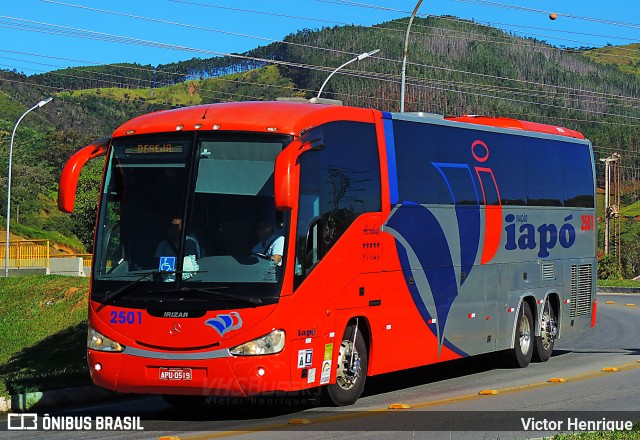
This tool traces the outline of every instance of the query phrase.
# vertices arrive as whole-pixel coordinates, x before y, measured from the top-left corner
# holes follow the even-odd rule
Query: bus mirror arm
[[[297,188],[298,184],[297,167],[297,158],[303,145],[298,141],[294,141],[284,150],[276,158],[274,174],[274,186],[275,205],[278,210],[290,210],[294,207],[297,200]]]
[[[81,171],[85,164],[91,159],[104,155],[111,140],[112,139],[107,137],[94,142],[75,153],[67,162],[64,167],[61,175],[58,193],[58,207],[60,211],[68,213],[73,212],[77,188],[78,180]]]

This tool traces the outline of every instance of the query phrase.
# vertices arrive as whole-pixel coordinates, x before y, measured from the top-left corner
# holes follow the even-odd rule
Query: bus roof
[[[285,134],[298,135],[304,129],[334,120],[348,120],[374,123],[374,110],[342,106],[288,102],[264,102],[241,102],[210,104],[156,112],[140,116],[125,123],[114,131],[113,137],[164,132],[220,129],[227,131],[275,132]]]
[[[137,117],[125,123],[114,131],[113,137],[143,134],[172,132],[181,130],[190,131],[201,129],[206,130],[216,129],[230,131],[274,132],[285,134],[299,135],[302,130],[335,120],[345,120],[374,123],[375,110],[354,107],[279,101],[267,101],[253,102],[240,102],[209,104],[155,112]],[[446,117],[444,120],[502,128],[549,134],[580,139],[586,139],[580,132],[563,127],[500,117],[465,115],[456,117]],[[412,114],[408,113],[391,113],[394,117]]]
[[[503,128],[520,130],[541,133],[570,137],[580,139],[585,139],[584,135],[580,132],[559,126],[545,124],[519,120],[509,118],[469,115],[465,115],[457,117],[445,117],[446,120]]]

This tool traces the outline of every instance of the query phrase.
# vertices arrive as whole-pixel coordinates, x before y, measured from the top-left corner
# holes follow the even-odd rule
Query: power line
[[[555,11],[548,11],[527,7],[519,6],[484,0],[452,0],[462,3],[467,3],[500,8],[543,14],[548,14],[552,12],[556,13],[560,17],[582,20],[621,27],[626,27],[636,29],[640,29],[640,24],[619,21],[595,18],[593,17],[580,16],[572,14],[563,13]]]
[[[116,42],[127,44],[136,44],[155,47],[204,53],[210,53],[242,59],[302,68],[321,71],[328,71],[333,69],[328,67],[274,60],[235,54],[227,54],[220,52],[173,45],[150,40],[144,40],[111,34],[80,29],[21,19],[17,19],[10,17],[0,16],[1,17],[28,23],[25,28],[39,32],[56,33],[66,35],[71,34],[80,38],[96,39],[101,41]],[[537,102],[516,100],[509,98],[480,94],[472,94],[471,95],[523,103],[560,108],[623,118],[640,119],[632,116],[582,109]],[[352,70],[340,73],[366,78],[379,79],[385,75],[371,73],[367,74]],[[497,78],[501,77],[480,74],[483,76]],[[427,66],[436,69],[443,69],[435,66]],[[459,93],[471,94],[469,92],[462,92],[458,90]],[[455,72],[454,69],[444,69]],[[502,79],[517,81],[509,78]],[[602,92],[591,92],[598,94]]]
[[[363,8],[373,9],[405,14],[411,14],[412,11],[405,10],[358,2],[345,0],[315,0],[319,2],[358,7]],[[570,39],[554,36],[543,35],[532,33],[521,32],[522,34],[526,35],[541,36],[576,43],[592,45],[594,43],[578,40]],[[440,19],[477,25],[483,22],[472,22],[462,19],[450,17],[439,17]],[[572,16],[567,14],[559,14],[567,17],[574,18],[591,19],[587,17]],[[548,14],[550,11],[533,10],[530,8],[522,8],[541,13]],[[418,12],[416,15],[426,18],[430,16],[429,14],[421,13]],[[453,0],[468,3],[472,3],[475,1],[469,0]],[[597,34],[578,33],[584,35],[601,36]],[[423,25],[415,24],[416,27],[424,27]],[[623,50],[628,50],[633,51],[633,49],[628,49],[620,48]],[[563,31],[569,33],[574,33],[569,31]],[[518,26],[522,28],[526,26]],[[629,40],[633,42],[637,40]]]
[[[52,3],[67,6],[76,7],[99,12],[119,15],[134,18],[153,21],[180,26],[193,27],[193,26],[186,24],[168,21],[122,13],[92,8],[51,0],[44,0]],[[290,44],[308,48],[328,51],[336,53],[347,54],[352,56],[356,53],[325,48],[309,45],[271,39],[252,35],[231,33],[234,35],[240,35],[244,37],[254,38],[286,44]],[[203,30],[226,33],[228,32],[210,28],[194,27]],[[372,57],[375,59],[399,63],[399,61],[393,59],[378,57]],[[510,80],[512,79],[490,75],[484,75],[482,76],[503,80]],[[438,67],[415,63],[408,63],[411,65],[428,67],[438,69]],[[457,71],[459,73],[463,73],[473,75],[479,75],[475,72]],[[606,93],[607,99],[612,98],[612,94]],[[550,87],[546,84],[537,84],[540,85]],[[198,3],[197,5],[207,6],[207,5]],[[634,99],[626,97],[624,99]],[[527,83],[527,81],[519,80]],[[183,1],[183,3],[190,3]],[[605,93],[599,92],[604,95]]]

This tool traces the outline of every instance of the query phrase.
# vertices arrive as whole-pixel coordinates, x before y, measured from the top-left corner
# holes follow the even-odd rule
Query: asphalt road
[[[319,407],[314,399],[289,397],[267,398],[257,403],[215,400],[197,410],[174,409],[158,397],[124,399],[52,413],[53,417],[72,416],[76,418],[117,416],[141,418],[142,431],[43,432],[7,431],[7,420],[0,420],[0,438],[109,439],[157,439],[163,436],[191,440],[222,437],[287,438],[380,438],[507,439],[537,438],[558,431],[569,431],[582,428],[575,422],[620,423],[640,418],[640,296],[599,295],[598,322],[595,328],[577,338],[558,341],[552,358],[547,363],[532,363],[525,369],[503,368],[495,356],[486,356],[369,378],[365,393],[354,406],[343,408]],[[406,404],[411,408],[388,410],[390,404]],[[536,422],[531,431],[523,431],[524,422]],[[482,390],[491,391],[491,395],[479,395]],[[618,371],[601,371],[610,367]],[[552,377],[561,381],[548,382]]]

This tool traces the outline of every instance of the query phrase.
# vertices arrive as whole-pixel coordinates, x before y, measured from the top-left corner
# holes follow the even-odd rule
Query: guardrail
[[[42,267],[49,268],[50,253],[49,252],[49,240],[21,240],[19,241],[9,242],[9,253],[8,268],[21,268]],[[4,257],[6,254],[6,242],[0,243],[0,256]],[[4,269],[6,264],[5,258],[0,258],[0,268]]]
[[[91,267],[92,263],[92,258],[93,258],[92,254],[62,254],[58,255],[53,255],[49,258],[82,258],[83,260],[83,266],[86,267]]]
[[[9,242],[9,258],[8,265],[10,269],[44,268],[48,269],[51,267],[50,262],[52,258],[82,258],[83,263],[83,267],[91,267],[93,258],[92,254],[70,254],[50,255],[50,240],[19,240],[17,241]],[[0,269],[4,270],[5,266],[6,242],[0,243]]]

